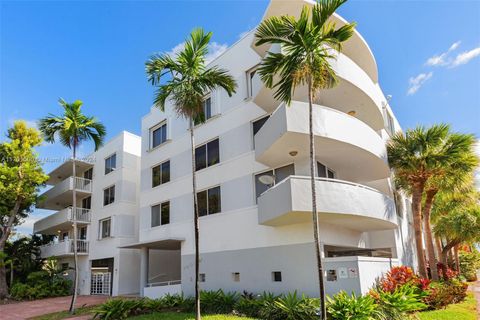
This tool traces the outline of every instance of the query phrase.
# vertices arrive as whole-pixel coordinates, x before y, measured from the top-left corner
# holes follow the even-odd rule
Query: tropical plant
[[[222,289],[215,291],[202,291],[201,294],[202,311],[206,313],[217,313],[219,314],[232,312],[235,304],[239,297],[237,293],[233,292],[224,293]]]
[[[393,292],[380,290],[373,290],[370,294],[375,300],[379,308],[382,318],[390,320],[401,320],[405,319],[408,313],[425,309],[426,305],[421,300],[428,295],[426,291],[419,290],[419,288],[409,284],[405,284],[396,288]]]
[[[348,23],[338,29],[331,20],[332,14],[347,0],[318,0],[311,10],[308,6],[304,6],[298,19],[292,16],[271,17],[266,19],[259,25],[255,34],[256,40],[255,45],[276,44],[281,46],[281,52],[268,52],[262,61],[258,69],[260,76],[266,87],[275,89],[274,97],[290,106],[296,88],[300,86],[306,86],[308,90],[309,114],[310,165],[313,225],[319,284],[319,292],[321,300],[321,318],[325,320],[326,314],[323,269],[320,251],[317,209],[317,199],[315,189],[315,154],[313,130],[313,101],[319,97],[320,90],[334,87],[337,83],[337,77],[330,63],[342,49],[342,44],[353,35],[355,23]]]
[[[353,291],[350,297],[345,291],[341,291],[331,297],[333,298],[328,297],[328,302],[327,311],[330,318],[336,320],[366,320],[377,319],[380,315],[378,308],[373,298],[369,295],[361,296],[357,296]]]
[[[309,320],[317,318],[319,308],[318,299],[309,298],[303,295],[299,296],[296,291],[295,292],[286,294],[287,295],[275,296],[272,295],[268,296],[264,295],[265,299],[261,298],[261,308],[259,312],[260,319],[283,320],[292,320],[296,319],[303,320]]]
[[[47,271],[41,270],[43,271],[38,271],[32,272],[28,275],[25,283],[18,282],[12,285],[10,293],[15,299],[26,300],[36,299],[49,297],[64,296],[70,294],[72,284],[70,280],[63,278],[59,272],[51,270]]]
[[[12,231],[13,227],[22,223],[24,218],[28,216],[31,207],[37,200],[39,189],[45,182],[49,178],[43,172],[40,161],[34,148],[40,145],[42,140],[40,134],[36,129],[27,127],[25,121],[16,121],[12,128],[8,129],[7,134],[8,140],[0,143],[0,299],[4,299],[8,295],[8,290],[6,278],[6,266],[3,260],[6,256],[5,250],[7,241]],[[14,261],[10,259],[10,267]]]
[[[471,146],[472,136],[453,133],[450,132],[450,127],[445,124],[438,124],[427,128],[420,126],[414,129],[407,130],[406,132],[399,132],[393,135],[387,145],[388,160],[393,170],[399,186],[412,194],[412,206],[419,273],[423,278],[427,277],[426,266],[423,247],[422,208],[422,203],[424,192],[428,182],[432,177],[441,176],[446,168],[453,165]]]
[[[477,273],[480,268],[480,252],[476,249],[474,249],[470,252],[464,251],[460,251],[460,255],[459,257],[461,274],[469,281],[477,281]]]
[[[188,120],[189,124],[191,151],[193,204],[194,222],[195,262],[195,307],[196,319],[200,319],[199,255],[199,240],[198,207],[196,187],[196,178],[194,128],[194,120],[203,118],[203,101],[206,95],[219,87],[224,89],[230,97],[235,93],[236,83],[226,70],[213,66],[207,68],[205,58],[208,52],[208,45],[213,33],[206,33],[201,29],[194,29],[184,44],[184,48],[174,57],[167,54],[161,54],[153,55],[146,63],[146,71],[149,82],[158,88],[155,94],[154,105],[164,112],[167,99],[172,101],[174,111],[180,116]]]
[[[125,319],[136,314],[142,313],[144,309],[144,301],[135,299],[111,299],[106,302],[94,308],[94,319],[113,320],[118,320]]]
[[[81,109],[83,102],[79,100],[69,103],[60,98],[59,103],[63,108],[64,113],[60,116],[51,114],[39,121],[39,129],[43,134],[45,141],[53,144],[58,137],[61,144],[72,150],[72,176],[76,178],[76,155],[77,149],[81,143],[90,140],[94,142],[95,152],[102,145],[106,133],[105,126],[95,118],[84,115]],[[78,281],[77,229],[76,218],[73,222],[73,240],[74,262],[74,286],[72,298],[70,306],[70,313],[74,314],[75,310],[75,303],[77,295]],[[76,211],[76,189],[73,187],[72,196],[72,208]]]

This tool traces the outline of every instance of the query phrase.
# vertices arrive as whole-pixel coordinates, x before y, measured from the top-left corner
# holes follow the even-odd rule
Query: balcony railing
[[[91,180],[79,177],[75,177],[74,180],[74,188],[77,190],[85,191],[87,192],[91,192],[92,190],[92,182]],[[72,178],[73,177],[69,178],[72,179]]]
[[[82,208],[78,208],[74,209],[71,207],[63,209],[35,222],[34,227],[34,233],[51,234],[57,234],[57,230],[61,230],[66,228],[70,226],[72,222],[76,221],[78,223],[83,224],[87,224],[91,222],[91,214],[89,209]]]
[[[70,255],[74,253],[74,242],[71,238],[66,240],[63,240],[47,244],[40,247],[41,253],[41,258],[46,258],[50,257]],[[82,254],[88,253],[89,247],[89,241],[77,239],[77,253]]]

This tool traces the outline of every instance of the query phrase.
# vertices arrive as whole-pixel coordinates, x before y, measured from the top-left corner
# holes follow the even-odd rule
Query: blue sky
[[[0,126],[1,136],[16,118],[33,122],[49,113],[60,113],[57,98],[62,97],[68,101],[79,99],[83,100],[85,113],[97,116],[107,127],[109,139],[124,129],[138,134],[140,130],[140,118],[149,111],[154,90],[146,80],[144,72],[144,62],[152,53],[171,50],[180,43],[194,27],[200,26],[214,33],[212,51],[220,52],[239,39],[241,34],[255,27],[260,20],[269,1],[256,1],[65,1],[0,1]],[[428,125],[440,122],[449,122],[455,130],[480,135],[480,1],[360,1],[351,0],[338,11],[345,19],[358,22],[358,29],[369,44],[376,58],[379,70],[379,82],[385,93],[394,96],[390,104],[404,129],[420,124]],[[68,149],[55,145],[39,147],[41,157],[58,159],[68,155]],[[37,210],[19,231],[30,232],[33,221],[46,213]],[[81,152],[85,154],[91,151],[91,145],[84,145]],[[55,165],[51,163],[44,166],[47,171]]]

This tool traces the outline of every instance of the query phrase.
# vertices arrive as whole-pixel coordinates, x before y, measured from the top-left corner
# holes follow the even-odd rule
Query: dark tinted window
[[[152,148],[154,148],[159,145],[165,142],[167,138],[167,125],[166,123],[153,130],[151,135],[152,135],[151,139],[152,143]]]
[[[319,162],[317,162],[317,176],[319,177],[326,178],[327,176],[327,171],[326,166],[322,164]]]
[[[83,199],[82,200],[82,208],[89,209],[91,209],[91,196],[88,197]]]
[[[217,213],[221,212],[221,195],[220,186],[215,187],[197,193],[197,197],[199,213],[199,216],[203,216]]]
[[[111,186],[111,187],[104,189],[104,205],[107,205],[113,203],[115,199],[115,186]]]
[[[207,196],[207,192],[206,190],[197,193],[198,211],[199,216],[204,216],[208,214],[208,205]]]
[[[278,168],[274,170],[275,174],[275,183],[278,183],[282,181],[286,178],[290,176],[295,174],[294,167],[294,165],[292,164],[286,166]]]
[[[264,117],[257,120],[253,122],[252,126],[253,130],[253,135],[257,134],[259,130],[260,130],[267,120],[268,120],[269,116],[268,115]]]
[[[169,202],[166,202],[161,204],[161,225],[169,224],[170,220],[170,211],[169,213],[170,206]]]
[[[273,175],[273,171],[271,170],[269,171],[260,173],[260,174],[255,175],[255,184],[256,198],[257,198],[264,192],[269,188],[269,186],[264,184],[263,183],[259,181],[259,177],[266,175],[272,176]]]
[[[93,176],[93,168],[89,168],[91,169],[86,170],[83,175],[85,179],[87,179],[92,180]]]
[[[105,160],[105,174],[107,174],[115,170],[116,168],[116,154],[113,154],[113,155],[106,159]]]
[[[276,271],[272,272],[272,278],[274,282],[281,282],[282,280],[282,275],[280,271]]]
[[[160,225],[160,205],[155,205],[151,207],[151,227],[155,227]]]
[[[110,237],[111,233],[111,218],[100,221],[101,225],[101,233],[100,238],[105,238]]]
[[[206,144],[200,146],[195,149],[196,171],[200,170],[205,168],[216,164],[220,162],[219,139],[216,139],[211,141]]]
[[[163,163],[152,168],[152,187],[155,187],[159,185],[170,181],[170,163],[171,162],[167,161]]]

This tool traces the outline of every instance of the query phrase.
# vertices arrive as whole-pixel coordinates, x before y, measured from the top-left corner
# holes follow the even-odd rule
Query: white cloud
[[[455,59],[451,64],[451,67],[456,67],[467,63],[471,60],[479,56],[480,56],[480,47],[478,47],[471,50],[458,54]]]
[[[205,58],[207,64],[214,60],[216,58],[227,50],[228,46],[227,44],[220,44],[216,42],[210,42],[208,46],[208,53]],[[182,51],[184,47],[184,43],[179,43],[168,52],[166,53],[172,56],[176,56],[177,55]]]
[[[451,64],[452,60],[449,56],[450,53],[458,48],[461,42],[462,41],[457,41],[451,45],[447,51],[438,55],[435,55],[431,57],[427,60],[425,64],[429,66],[446,66]]]
[[[407,92],[408,95],[412,95],[416,93],[426,81],[427,81],[433,76],[433,72],[428,72],[430,73],[422,73],[415,77],[411,77],[409,80],[409,88]]]

